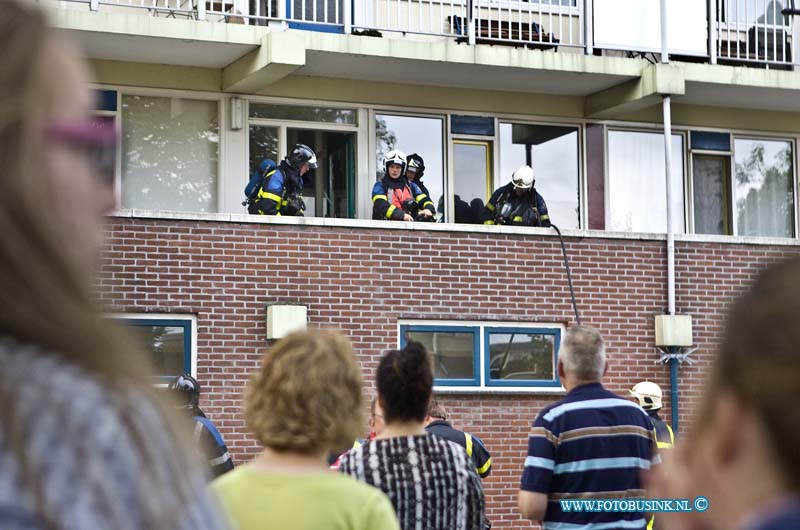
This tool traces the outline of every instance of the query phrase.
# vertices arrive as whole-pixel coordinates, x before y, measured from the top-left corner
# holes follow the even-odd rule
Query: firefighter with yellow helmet
[[[674,444],[674,434],[670,426],[661,419],[658,412],[662,407],[662,391],[658,384],[648,381],[643,381],[635,385],[630,392],[631,396],[636,398],[641,406],[648,414],[653,425],[656,436],[659,449],[671,448]]]
[[[648,381],[643,381],[636,384],[629,392],[631,396],[637,399],[639,404],[647,413],[653,426],[653,430],[657,441],[657,445],[660,450],[673,448],[674,444],[674,434],[670,426],[660,418],[658,412],[662,407],[662,390],[658,384]],[[653,530],[655,518],[651,516],[648,522],[647,530]]]

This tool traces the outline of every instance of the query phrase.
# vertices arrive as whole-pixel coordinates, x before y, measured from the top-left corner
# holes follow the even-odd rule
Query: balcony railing
[[[449,38],[468,44],[502,44],[541,49],[560,49],[593,54],[598,48],[641,53],[654,50],[650,45],[610,47],[596,41],[598,18],[592,9],[603,9],[603,0],[67,0],[88,5],[91,10],[117,10],[135,8],[152,16],[174,16],[221,22],[257,25],[277,24],[285,26],[345,33],[368,31],[400,35],[414,39]],[[708,8],[699,15],[707,18],[700,27],[692,23],[695,57],[699,39],[700,54],[712,63],[756,63],[760,65],[800,65],[793,50],[793,16],[800,15],[792,0],[706,0]],[[658,0],[646,0],[651,4],[648,16],[658,16]],[[602,17],[608,27],[617,28],[613,18]],[[640,28],[633,26],[635,32],[646,34],[643,22]],[[675,55],[680,43],[675,41],[670,48]],[[705,53],[703,43],[709,43]],[[703,0],[694,0],[701,6]]]
[[[719,61],[752,62],[782,64],[793,64],[792,49],[792,7],[786,6],[786,2],[771,0],[717,0],[714,32],[716,36],[716,54]]]

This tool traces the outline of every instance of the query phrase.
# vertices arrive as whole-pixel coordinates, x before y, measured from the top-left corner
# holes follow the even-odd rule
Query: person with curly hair
[[[250,381],[244,399],[245,420],[249,429],[265,449],[254,459],[217,479],[211,484],[238,530],[320,530],[398,530],[397,521],[389,500],[379,490],[328,470],[327,454],[351,443],[363,426],[361,374],[348,340],[336,331],[310,330],[292,333],[279,341],[265,355],[261,368]]]

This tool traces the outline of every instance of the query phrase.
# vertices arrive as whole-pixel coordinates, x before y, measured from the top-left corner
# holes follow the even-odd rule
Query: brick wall
[[[219,426],[238,463],[258,453],[258,445],[245,430],[240,409],[241,394],[249,373],[258,366],[265,344],[265,307],[267,303],[292,302],[307,305],[311,325],[340,328],[352,339],[371,390],[373,370],[382,351],[396,346],[397,318],[408,318],[573,323],[574,319],[558,240],[552,237],[232,223],[118,218],[110,219],[108,250],[100,283],[105,302],[119,312],[178,312],[198,315],[198,377],[204,388],[202,407]],[[669,368],[655,364],[653,317],[667,309],[665,245],[663,241],[566,238],[572,266],[577,300],[584,323],[597,327],[606,338],[610,363],[607,387],[621,394],[639,380],[650,379],[669,389]],[[680,420],[683,427],[702,396],[702,379],[719,336],[725,305],[747,284],[759,268],[783,256],[800,253],[797,247],[681,242],[676,243],[677,310],[693,315],[697,365],[680,368]],[[456,426],[480,436],[493,454],[494,472],[485,482],[489,513],[495,529],[527,527],[516,515],[516,500],[529,425],[539,409],[560,396],[476,395],[443,397]],[[669,418],[671,404],[667,394],[662,417]],[[409,298],[421,289],[428,294],[422,301]]]

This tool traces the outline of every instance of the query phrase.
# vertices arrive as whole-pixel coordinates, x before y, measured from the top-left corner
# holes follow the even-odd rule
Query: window
[[[384,154],[393,149],[399,149],[408,156],[414,152],[423,158],[425,165],[425,170],[422,182],[429,191],[431,199],[439,212],[443,211],[444,201],[444,160],[443,137],[443,119],[436,117],[405,116],[382,114],[376,114],[376,178],[381,179],[384,175]]]
[[[606,225],[608,230],[626,232],[665,233],[667,229],[665,157],[664,136],[659,133],[610,130],[608,134],[608,184],[607,189],[608,221]],[[685,232],[684,207],[684,180],[683,135],[672,135],[672,193],[673,211],[677,217],[673,222],[677,232]]]
[[[475,323],[431,324],[400,324],[400,347],[404,346],[409,339],[419,342],[431,353],[436,387],[487,388],[506,389],[543,387],[547,388],[560,387],[557,372],[557,357],[562,327],[555,325],[523,326],[517,325],[505,326]]]
[[[794,228],[793,146],[790,141],[741,138],[734,138],[734,192],[737,235],[776,237],[794,237]]]
[[[481,224],[481,214],[492,193],[492,142],[487,141],[457,140],[453,139],[454,196],[454,206],[455,214],[449,220],[459,223]]]
[[[318,163],[318,168],[304,175],[303,199],[306,205],[306,215],[320,217],[351,218],[355,216],[355,132],[322,131],[309,129],[286,128],[288,150],[299,142],[314,148]]]
[[[346,109],[276,104],[255,102],[250,102],[249,107],[249,114],[250,118],[277,120],[286,121],[302,121],[319,122],[339,124],[357,125],[357,112],[353,109]]]
[[[140,348],[149,354],[154,371],[153,375],[162,383],[166,383],[179,375],[186,373],[192,373],[192,364],[194,348],[196,341],[195,318],[191,316],[168,315],[147,315],[137,316],[119,315],[116,319],[124,325],[129,326]]]
[[[751,26],[755,24],[763,25],[766,24],[770,26],[774,25],[790,27],[790,22],[789,17],[781,15],[782,11],[787,5],[790,0],[784,2],[773,0],[737,0],[734,2],[723,2],[720,8],[723,20],[731,23]]]
[[[502,185],[508,182],[516,169],[523,165],[530,165],[534,170],[536,190],[542,195],[546,202],[551,220],[561,228],[580,228],[579,145],[579,129],[575,127],[540,125],[529,125],[502,123],[500,127],[500,180]]]
[[[732,138],[730,133],[718,133],[691,131],[692,157],[692,177],[694,225],[694,233],[771,237],[794,237],[794,191],[793,142],[779,139]]]
[[[694,209],[694,232],[701,234],[730,234],[729,203],[729,191],[730,187],[729,170],[730,156],[708,155],[693,155],[692,160],[693,195]]]
[[[218,102],[178,98],[122,95],[122,208],[203,212],[217,212],[219,143]]]

